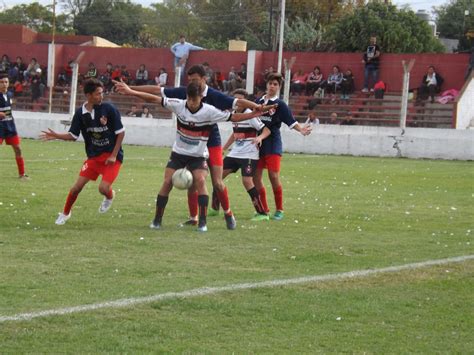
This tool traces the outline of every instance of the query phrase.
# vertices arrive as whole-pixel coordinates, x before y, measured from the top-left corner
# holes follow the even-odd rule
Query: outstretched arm
[[[134,96],[142,99],[148,102],[151,102],[161,104],[163,99],[159,96],[149,93],[136,90],[133,89],[126,84],[122,82],[117,82],[115,85],[116,90],[121,94],[129,96]]]
[[[292,127],[292,129],[294,129],[300,133],[304,136],[305,136],[310,134],[312,130],[312,126],[310,125],[306,125],[302,127],[298,122],[297,124]]]
[[[76,139],[69,133],[58,133],[49,128],[48,127],[48,131],[42,131],[42,134],[40,134],[39,138],[44,141],[57,139],[69,141],[75,141]]]
[[[161,96],[161,87],[158,85],[143,85],[141,86],[129,86],[130,89],[140,92],[144,92],[152,94]],[[119,89],[121,86],[121,84],[125,84],[124,83],[120,81],[112,80],[113,83],[116,89],[116,90],[120,92]]]
[[[259,107],[258,111],[257,109],[251,112],[245,113],[233,113],[230,120],[234,122],[238,122],[261,116],[262,114],[267,112],[271,109],[275,109],[277,107],[277,103],[273,105],[258,105]]]

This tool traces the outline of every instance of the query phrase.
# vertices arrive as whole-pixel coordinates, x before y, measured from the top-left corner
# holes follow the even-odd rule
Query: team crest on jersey
[[[272,116],[275,114],[276,110],[275,108],[271,108],[268,112],[269,115]]]
[[[102,125],[106,125],[107,123],[107,118],[106,116],[102,116],[100,119],[100,121]]]
[[[187,124],[191,127],[194,127],[195,125],[195,123],[194,122],[190,122]]]
[[[86,163],[84,163],[81,169],[81,171],[86,171],[88,168],[88,164]]]
[[[205,169],[209,168],[208,167],[207,161],[204,161],[202,165],[203,168]]]
[[[248,164],[245,168],[246,175],[247,174],[251,174],[252,172],[252,167],[249,165]]]

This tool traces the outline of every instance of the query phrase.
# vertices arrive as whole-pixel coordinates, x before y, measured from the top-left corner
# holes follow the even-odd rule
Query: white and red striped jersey
[[[227,156],[234,158],[259,160],[259,148],[253,143],[253,139],[258,136],[259,132],[265,127],[264,123],[258,118],[254,118],[249,120],[238,122],[233,122],[233,133],[235,141],[234,141],[232,149]],[[252,112],[248,108],[245,112]]]

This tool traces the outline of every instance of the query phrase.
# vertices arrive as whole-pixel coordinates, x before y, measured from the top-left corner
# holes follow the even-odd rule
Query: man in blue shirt
[[[171,51],[174,55],[174,68],[181,67],[181,72],[180,81],[183,85],[183,80],[185,69],[186,63],[189,56],[189,52],[195,50],[205,50],[204,48],[197,46],[185,41],[185,36],[181,34],[179,41],[171,47]]]

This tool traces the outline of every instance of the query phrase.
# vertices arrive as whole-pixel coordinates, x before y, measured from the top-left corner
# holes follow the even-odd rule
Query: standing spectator
[[[340,90],[340,87],[343,79],[343,75],[340,71],[340,70],[339,66],[335,65],[332,70],[332,74],[328,76],[327,85],[327,91],[332,94],[335,95],[338,90]]]
[[[138,85],[144,85],[148,84],[148,72],[145,67],[145,64],[141,64],[136,72],[136,77],[135,84]]]
[[[142,118],[153,118],[152,114],[151,114],[149,109],[148,106],[143,106],[143,111],[141,115]]]
[[[376,43],[377,39],[375,35],[370,36],[370,43],[367,48],[363,56],[363,63],[365,63],[364,80],[364,87],[361,92],[369,92],[369,76],[372,75],[372,86],[378,81],[379,65],[380,57],[381,53],[380,48]],[[373,89],[370,90],[373,91]]]
[[[168,75],[165,68],[163,67],[161,68],[160,69],[159,76],[156,76],[155,78],[155,82],[158,86],[163,87],[167,85],[167,83]]]
[[[94,79],[98,78],[98,73],[94,63],[90,62],[88,66],[88,70],[84,76],[85,81],[86,80],[90,79]]]
[[[37,69],[40,69],[40,66],[37,61],[36,58],[32,58],[29,65],[24,73],[24,77],[25,81],[29,81],[30,80],[32,76],[36,75],[37,71]]]
[[[349,95],[353,93],[355,89],[355,86],[354,77],[351,69],[347,69],[343,76],[343,80],[341,84],[341,98],[347,100],[351,99]]]
[[[43,71],[39,68],[37,68],[35,74],[31,75],[31,79],[30,80],[31,84],[30,89],[31,87],[32,102],[38,102],[42,95],[44,88],[42,88],[42,80],[41,76]]]
[[[0,73],[6,74],[9,71],[11,63],[10,62],[8,55],[4,54],[2,57],[0,64]]]
[[[179,67],[181,68],[180,84],[183,84],[183,80],[185,71],[186,63],[189,56],[189,51],[200,50],[205,50],[204,48],[194,45],[186,41],[184,35],[180,35],[179,42],[175,43],[171,48],[171,52],[173,53],[174,57],[174,68]]]
[[[106,64],[106,68],[105,72],[100,75],[100,80],[103,84],[104,86],[104,90],[106,94],[110,92],[111,91],[113,87],[112,78],[113,70],[113,66],[110,62]]]
[[[27,68],[27,67],[20,56],[17,56],[14,65],[18,70],[18,79],[19,81],[23,81],[24,79],[24,73]]]
[[[293,76],[290,83],[290,92],[295,95],[298,94],[298,95],[302,93],[306,86],[306,82],[308,75],[304,73],[302,69],[300,68]]]
[[[322,74],[319,66],[315,66],[313,70],[308,76],[306,83],[306,95],[311,96],[315,95],[314,94],[318,89],[320,92],[323,88],[324,82],[323,78],[323,74]]]
[[[444,79],[439,74],[435,72],[435,66],[429,66],[427,73],[423,77],[421,85],[418,90],[417,97],[417,101],[420,101],[428,99],[428,97],[431,97],[431,103],[434,103],[434,98],[435,94],[441,92],[441,87],[444,81]]]
[[[214,71],[211,69],[209,64],[207,63],[209,62],[204,62],[202,65],[204,68],[206,76],[206,84],[210,86],[212,86],[211,84],[212,82]]]

